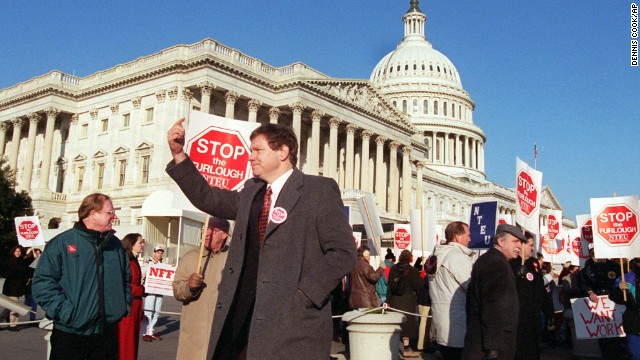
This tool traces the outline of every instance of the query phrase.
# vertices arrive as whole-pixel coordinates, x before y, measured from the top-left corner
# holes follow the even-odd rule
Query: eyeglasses
[[[115,210],[110,210],[112,211],[98,211],[101,213],[105,213],[112,217],[117,215]]]

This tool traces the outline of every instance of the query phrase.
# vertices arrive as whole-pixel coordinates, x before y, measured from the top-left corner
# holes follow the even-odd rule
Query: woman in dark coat
[[[391,268],[389,275],[387,293],[387,302],[390,307],[410,313],[416,313],[417,299],[417,294],[424,284],[424,278],[418,270],[410,264],[413,261],[411,252],[407,250],[403,250],[399,257],[398,263]],[[404,347],[402,353],[403,357],[416,357],[420,355],[413,351],[409,346],[409,339],[417,336],[417,328],[415,319],[411,316],[407,315],[408,320],[401,325],[402,329],[401,334]]]
[[[131,271],[131,291],[133,300],[129,314],[120,320],[118,327],[119,360],[133,360],[137,359],[140,334],[140,326],[142,315],[142,297],[144,293],[144,288],[141,284],[141,269],[137,258],[139,254],[143,253],[145,241],[139,233],[129,233],[121,241],[122,245],[129,257],[129,263]]]
[[[27,288],[27,284],[30,279],[28,263],[25,259],[25,250],[21,245],[16,245],[11,250],[7,268],[4,274],[5,280],[2,294],[18,302],[19,298],[25,295]],[[9,330],[18,332],[17,323],[19,319],[19,314],[15,312],[10,312],[10,325]],[[0,315],[0,322],[4,322],[5,317],[9,311],[5,309]]]

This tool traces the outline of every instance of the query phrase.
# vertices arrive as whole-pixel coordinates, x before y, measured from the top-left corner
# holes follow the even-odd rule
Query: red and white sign
[[[534,234],[539,234],[539,216],[542,187],[542,173],[530,167],[528,164],[517,158],[516,161],[516,215],[515,222]]]
[[[361,246],[362,236],[362,232],[353,232],[353,237],[355,244],[356,249],[360,247]]]
[[[549,235],[547,226],[540,226],[540,249],[545,258],[545,260],[553,264],[561,263],[562,259],[561,254],[564,248],[564,240],[561,238],[551,239]]]
[[[583,266],[585,261],[589,258],[588,248],[585,243],[583,247],[581,236],[580,233],[580,229],[569,229],[563,233],[565,240],[567,257],[566,261],[570,261],[572,265]]]
[[[19,244],[24,247],[28,247],[41,246],[45,244],[41,226],[39,220],[38,216],[26,216],[24,217],[16,217],[14,220],[16,231],[17,236]]]
[[[258,123],[234,120],[197,111],[191,111],[188,118],[188,125],[185,121],[186,132],[185,137],[185,151],[194,163],[201,174],[210,185],[224,189],[233,190],[241,189],[245,181],[253,176],[249,162],[250,150],[250,133],[261,124]],[[174,194],[174,207],[199,212],[186,198],[178,188]]]
[[[401,250],[411,250],[411,229],[409,224],[394,224],[394,248]]]
[[[162,263],[154,264],[151,261],[147,266],[145,281],[145,291],[150,294],[173,296],[172,283],[175,275],[176,267],[171,265]]]
[[[506,224],[513,225],[512,216],[511,214],[497,214],[497,225]]]
[[[627,197],[603,198],[592,198],[590,201],[591,212],[593,215],[593,234],[595,254],[596,258],[632,258],[640,256],[639,225],[639,217],[638,200],[637,196],[625,196]]]
[[[558,210],[548,210],[547,222],[548,234],[551,239],[557,239],[562,231],[562,212]]]
[[[593,238],[592,219],[590,213],[585,215],[577,215],[576,218],[578,228],[581,232],[581,239],[588,243],[593,243]]]
[[[577,298],[571,299],[576,335],[577,339],[613,338],[618,337],[624,337],[625,335],[622,323],[622,315],[626,306],[616,304],[606,296],[600,296],[595,304],[587,298]]]

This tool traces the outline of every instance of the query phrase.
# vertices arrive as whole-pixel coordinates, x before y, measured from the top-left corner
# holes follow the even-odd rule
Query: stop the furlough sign
[[[197,111],[191,111],[186,125],[185,142],[185,152],[193,162],[201,174],[210,186],[230,190],[237,190],[241,189],[245,181],[253,176],[249,162],[250,150],[250,133],[261,124],[258,123],[234,120]],[[178,190],[174,195],[174,207],[197,211]]]
[[[28,247],[41,246],[45,244],[41,226],[39,220],[38,216],[27,216],[23,217],[17,217],[14,219],[18,241],[20,245],[24,247]]]
[[[592,217],[592,227],[594,248],[596,258],[629,258],[640,257],[640,232],[639,228],[640,220],[640,213],[638,200],[638,196],[628,196],[624,197],[602,198],[590,198],[590,206]]]

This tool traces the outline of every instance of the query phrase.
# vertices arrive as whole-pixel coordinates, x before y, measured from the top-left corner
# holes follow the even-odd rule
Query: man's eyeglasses
[[[116,211],[114,210],[110,210],[112,211],[98,211],[101,213],[105,213],[109,215],[110,216],[116,216]]]

